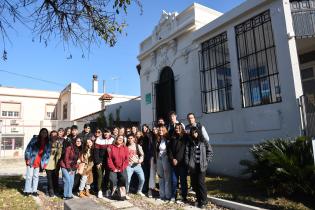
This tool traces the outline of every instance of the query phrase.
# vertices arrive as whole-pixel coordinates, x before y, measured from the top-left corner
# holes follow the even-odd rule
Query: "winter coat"
[[[114,139],[112,137],[108,139],[98,138],[96,139],[94,147],[94,161],[95,165],[102,163],[104,167],[105,166],[107,165],[107,149],[109,145],[111,145]]]
[[[108,154],[108,161],[107,159],[108,166],[111,171],[119,170],[120,172],[124,171],[127,167],[129,163],[129,151],[127,146],[122,145],[118,147],[117,145],[113,144],[107,148]]]
[[[71,146],[66,147],[64,155],[60,162],[60,167],[62,168],[66,168],[67,170],[71,170],[73,171],[77,169],[78,167],[78,159],[80,155],[80,153],[77,148],[76,149],[74,145],[69,145]]]
[[[189,141],[186,147],[185,156],[185,162],[189,169],[190,170],[194,171],[196,168],[196,157],[195,159],[196,153],[196,147],[199,147],[200,149],[200,171],[202,172],[206,172],[208,166],[208,162],[210,162],[212,158],[213,154],[212,148],[210,144],[203,138],[202,139],[197,141],[192,139],[193,138],[189,137]]]
[[[38,141],[37,136],[34,136],[29,143],[26,148],[24,156],[26,161],[28,160],[30,161],[28,165],[33,166],[34,162],[36,158],[40,148],[40,144]],[[40,167],[43,169],[45,169],[48,163],[50,155],[51,149],[50,144],[47,142],[44,148],[40,163]]]
[[[185,164],[185,154],[186,146],[188,142],[188,137],[185,133],[182,137],[178,136],[174,136],[169,142],[167,146],[167,154],[170,161],[170,163],[173,167],[173,159],[175,159],[178,161],[177,166],[180,166]]]
[[[62,146],[63,146],[61,142],[57,139],[55,142],[51,142],[50,140],[50,147],[51,149],[50,156],[46,169],[48,170],[52,170],[56,169],[56,167],[61,156],[62,150]]]

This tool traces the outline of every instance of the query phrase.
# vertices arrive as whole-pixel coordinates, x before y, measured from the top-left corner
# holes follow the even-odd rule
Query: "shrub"
[[[254,158],[254,161],[244,160],[239,163],[246,167],[243,174],[250,174],[254,182],[266,188],[267,192],[273,194],[277,193],[287,195],[295,193],[299,193],[311,195],[315,195],[315,182],[314,180],[315,170],[313,157],[312,144],[310,139],[306,137],[299,137],[295,139],[273,139],[253,146],[250,150]]]

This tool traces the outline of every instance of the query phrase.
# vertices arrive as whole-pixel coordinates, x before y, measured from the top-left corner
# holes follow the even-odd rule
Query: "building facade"
[[[251,159],[249,149],[252,145],[271,138],[280,137],[294,137],[302,134],[315,135],[312,130],[314,126],[315,82],[315,27],[314,16],[315,4],[314,0],[295,1],[291,0],[249,0],[224,14],[220,13],[195,3],[179,14],[163,12],[161,19],[151,35],[140,44],[140,53],[138,57],[140,64],[141,97],[149,100],[141,100],[141,123],[152,123],[159,117],[167,118],[167,113],[172,110],[176,111],[179,119],[185,122],[187,113],[194,112],[197,118],[206,128],[209,134],[214,150],[215,157],[209,168],[211,172],[238,176],[242,169],[238,162],[242,159]]]
[[[0,87],[0,158],[7,157],[23,157],[25,148],[33,136],[38,134],[40,128],[47,128],[49,131],[72,126],[74,124],[78,125],[79,129],[82,130],[85,121],[75,120],[86,115],[102,110],[105,103],[108,105],[122,102],[135,98],[134,96],[116,95],[110,100],[102,100],[103,93],[98,92],[98,85],[97,76],[94,75],[92,82],[92,92],[89,92],[77,83],[70,83],[60,92],[4,87]]]

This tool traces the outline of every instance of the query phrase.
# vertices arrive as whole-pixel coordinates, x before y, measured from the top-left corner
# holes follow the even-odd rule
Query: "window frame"
[[[200,78],[201,98],[202,112],[207,114],[228,111],[233,110],[232,97],[232,81],[231,68],[230,55],[229,51],[228,42],[227,31],[225,31],[201,43],[201,49],[199,52],[199,62]],[[221,50],[221,53],[217,52]]]
[[[276,52],[276,48],[273,31],[271,15],[270,14],[270,10],[267,10],[255,16],[250,18],[234,27],[239,71],[241,94],[242,108],[245,108],[282,102],[280,81],[279,80],[279,73]],[[268,84],[268,90],[269,94],[266,94],[266,88],[264,91],[265,83],[266,81]],[[259,96],[258,104],[255,99],[257,92]],[[258,90],[253,91],[253,86],[258,88]],[[268,99],[267,101],[266,95],[268,95]],[[259,41],[255,40],[259,38]],[[254,69],[255,73],[253,75]]]

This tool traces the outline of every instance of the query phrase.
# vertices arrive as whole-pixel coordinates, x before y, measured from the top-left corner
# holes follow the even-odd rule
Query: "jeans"
[[[163,199],[170,200],[171,198],[171,167],[168,158],[166,154],[162,155],[162,156],[157,158],[157,171],[159,178],[159,190],[160,198]]]
[[[56,175],[56,171],[55,169],[53,170],[46,170],[47,179],[48,187],[48,192],[51,194],[53,194],[57,192],[58,188],[58,179],[56,178],[57,174]]]
[[[114,187],[112,188],[123,187],[125,186],[125,175],[124,173],[126,172],[116,172],[110,171],[109,178],[111,182],[111,185]]]
[[[129,187],[132,175],[134,174],[132,173],[136,173],[138,175],[139,181],[138,190],[136,191],[141,192],[142,190],[145,179],[144,177],[144,173],[140,164],[135,165],[137,166],[131,167],[133,166],[128,166],[126,170],[127,174],[127,178],[126,189],[127,193],[129,193]]]
[[[88,191],[90,189],[90,185],[88,184],[86,184],[88,178],[89,177],[84,175],[82,176],[81,177],[80,182],[79,191],[83,191],[85,187]]]
[[[152,157],[150,161],[151,162],[150,167],[149,185],[149,189],[155,189],[156,181],[155,183],[156,179],[156,164],[154,162],[154,158]]]
[[[178,181],[180,181],[181,190],[181,194],[183,199],[186,199],[187,195],[188,188],[187,185],[187,176],[188,170],[186,166],[182,165],[180,166],[173,166],[172,169],[172,198],[176,198],[176,193],[178,186]]]
[[[24,192],[29,193],[37,192],[39,177],[39,168],[34,168],[30,166],[27,166],[25,181]]]
[[[75,171],[70,171],[70,172],[65,168],[60,169],[62,170],[63,179],[64,185],[64,196],[65,198],[69,197],[73,197],[72,191],[74,180]]]

